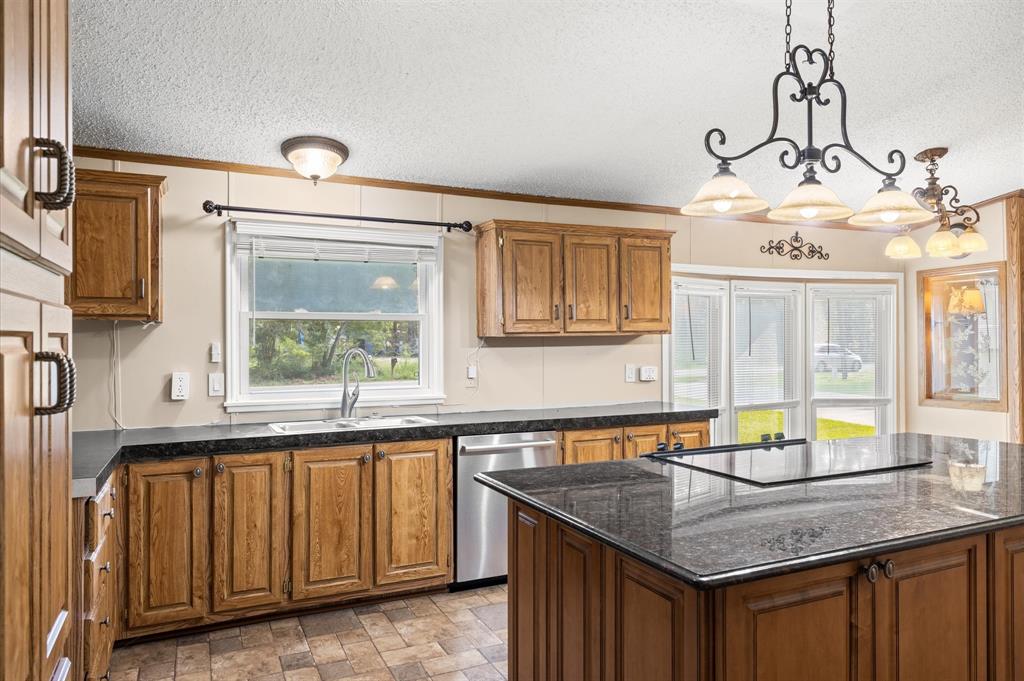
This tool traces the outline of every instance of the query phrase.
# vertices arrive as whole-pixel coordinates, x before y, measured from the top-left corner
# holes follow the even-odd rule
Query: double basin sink
[[[435,425],[437,421],[419,416],[401,416],[399,417],[343,418],[323,420],[272,423],[268,426],[275,432],[282,434],[308,433],[340,431],[366,429],[374,429],[428,425]]]

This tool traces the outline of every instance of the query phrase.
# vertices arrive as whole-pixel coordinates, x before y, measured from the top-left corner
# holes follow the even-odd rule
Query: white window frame
[[[406,231],[389,229],[247,220],[230,220],[225,223],[226,331],[225,353],[227,394],[224,404],[226,412],[243,412],[334,409],[340,408],[341,387],[337,385],[310,386],[285,386],[273,388],[250,389],[248,385],[248,334],[244,328],[249,314],[241,309],[243,273],[237,251],[235,235],[240,232],[272,236],[353,242],[369,245],[402,246],[436,249],[436,261],[431,264],[433,275],[419,280],[420,313],[389,313],[381,319],[419,321],[421,357],[419,385],[362,383],[359,406],[393,406],[438,404],[444,402],[443,375],[443,239],[438,232]],[[259,318],[297,319],[364,320],[368,316],[357,313],[337,313],[263,312]]]

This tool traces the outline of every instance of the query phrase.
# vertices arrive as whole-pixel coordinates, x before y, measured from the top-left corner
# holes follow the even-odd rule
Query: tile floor
[[[336,610],[214,630],[210,632],[116,648],[111,663],[111,681],[338,681],[411,681],[419,679],[442,681],[504,680],[507,676],[507,585],[395,600],[380,604]]]

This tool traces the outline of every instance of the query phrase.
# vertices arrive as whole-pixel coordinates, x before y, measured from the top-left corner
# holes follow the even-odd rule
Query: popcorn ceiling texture
[[[293,135],[324,134],[344,141],[352,152],[342,171],[354,175],[559,196],[674,205],[685,204],[715,168],[702,147],[705,130],[718,125],[729,135],[729,151],[763,140],[770,121],[770,82],[783,63],[783,1],[501,0],[319,0],[80,0],[72,3],[75,141],[79,144],[286,167],[277,147]],[[1024,185],[1024,85],[1020,47],[1024,42],[1024,3],[1019,0],[839,0],[836,12],[836,74],[849,92],[849,130],[853,144],[880,166],[894,145],[909,155],[901,186],[921,185],[924,171],[910,156],[923,148],[945,144],[953,149],[941,166],[942,180],[959,185],[965,201],[986,198]],[[780,146],[735,164],[736,171],[767,199],[777,204],[800,178],[776,166]],[[880,181],[846,157],[840,174],[823,178],[846,202],[859,209]],[[793,41],[824,45],[824,0],[796,0]],[[781,131],[803,141],[802,104],[784,107]],[[838,110],[819,115],[818,142],[836,135]]]

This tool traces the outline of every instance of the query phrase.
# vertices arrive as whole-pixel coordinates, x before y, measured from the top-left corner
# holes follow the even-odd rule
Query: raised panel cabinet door
[[[547,554],[548,542],[547,533],[548,521],[540,512],[510,500],[508,526],[509,588],[508,612],[509,620],[509,678],[515,681],[541,681],[548,678],[546,655],[548,643]]]
[[[670,329],[670,316],[671,286],[669,244],[668,239],[629,238],[625,237],[620,240],[620,279],[621,317],[620,329],[624,332],[659,332],[668,333]]]
[[[379,585],[444,576],[449,573],[451,549],[451,440],[438,440],[390,443],[375,446],[375,532],[376,568],[375,583]]]
[[[616,460],[622,458],[622,438],[623,428],[611,428],[609,429],[596,429],[573,431],[566,431],[561,434],[562,441],[563,463],[568,464],[587,463]]]
[[[618,330],[618,238],[611,237],[566,235],[564,239],[565,269],[565,322],[564,327],[567,332],[614,332]]]
[[[79,172],[78,193],[74,214],[74,269],[66,284],[66,297],[76,316],[152,320],[160,321],[159,295],[159,198],[164,177],[84,170]]]
[[[366,590],[373,586],[373,482],[372,445],[305,450],[295,452],[292,483],[292,599],[298,600]]]
[[[698,652],[699,605],[697,591],[617,552],[605,548],[604,615],[606,619],[604,647],[604,679],[608,681],[689,681],[697,679],[700,667]]]
[[[717,677],[723,681],[802,681],[871,679],[871,587],[861,576],[861,565],[855,562],[843,564],[727,587],[716,595],[720,617],[715,631],[722,648],[716,656]]]
[[[684,449],[691,449],[708,446],[710,443],[710,429],[709,422],[695,422],[671,424],[668,427],[668,443],[669,447],[673,447],[677,444],[682,444]]]
[[[989,607],[992,612],[993,629],[991,634],[993,641],[993,680],[998,681],[1011,681],[1024,678],[1024,526],[993,532],[991,560],[992,582],[989,597]]]
[[[218,612],[279,603],[284,600],[284,584],[287,550],[285,464],[288,454],[283,452],[216,456],[212,459],[213,508],[213,611]]]
[[[981,681],[987,677],[986,536],[977,536],[888,555],[878,559],[878,564],[891,566],[875,583],[875,623],[876,677],[901,681],[926,681],[935,679]]]
[[[562,238],[558,233],[504,230],[501,236],[504,332],[509,333],[559,333],[563,330],[562,311]]]
[[[600,678],[602,658],[602,551],[600,543],[573,531],[558,523],[550,523],[549,528],[548,563],[548,627],[549,651],[547,657],[549,673],[547,678],[564,681]]]
[[[207,598],[209,487],[209,460],[204,458],[128,464],[127,544],[126,555],[127,587],[127,626],[133,628],[199,619],[207,614]]]
[[[34,411],[36,400],[37,373],[44,365],[33,362],[40,343],[40,303],[28,299],[0,292],[0,381],[2,388],[0,399],[0,500],[0,530],[5,551],[0,566],[0,598],[3,604],[0,631],[0,650],[4,663],[5,679],[29,679],[36,637],[33,633],[33,619],[30,615],[34,581],[32,568],[33,524],[36,514],[32,479],[35,444]],[[6,13],[12,3],[7,2],[3,6]],[[6,549],[19,546],[19,551]]]
[[[646,425],[644,426],[628,426],[623,428],[624,435],[623,452],[623,458],[636,458],[641,455],[656,452],[659,444],[666,443],[667,426],[663,425]]]

